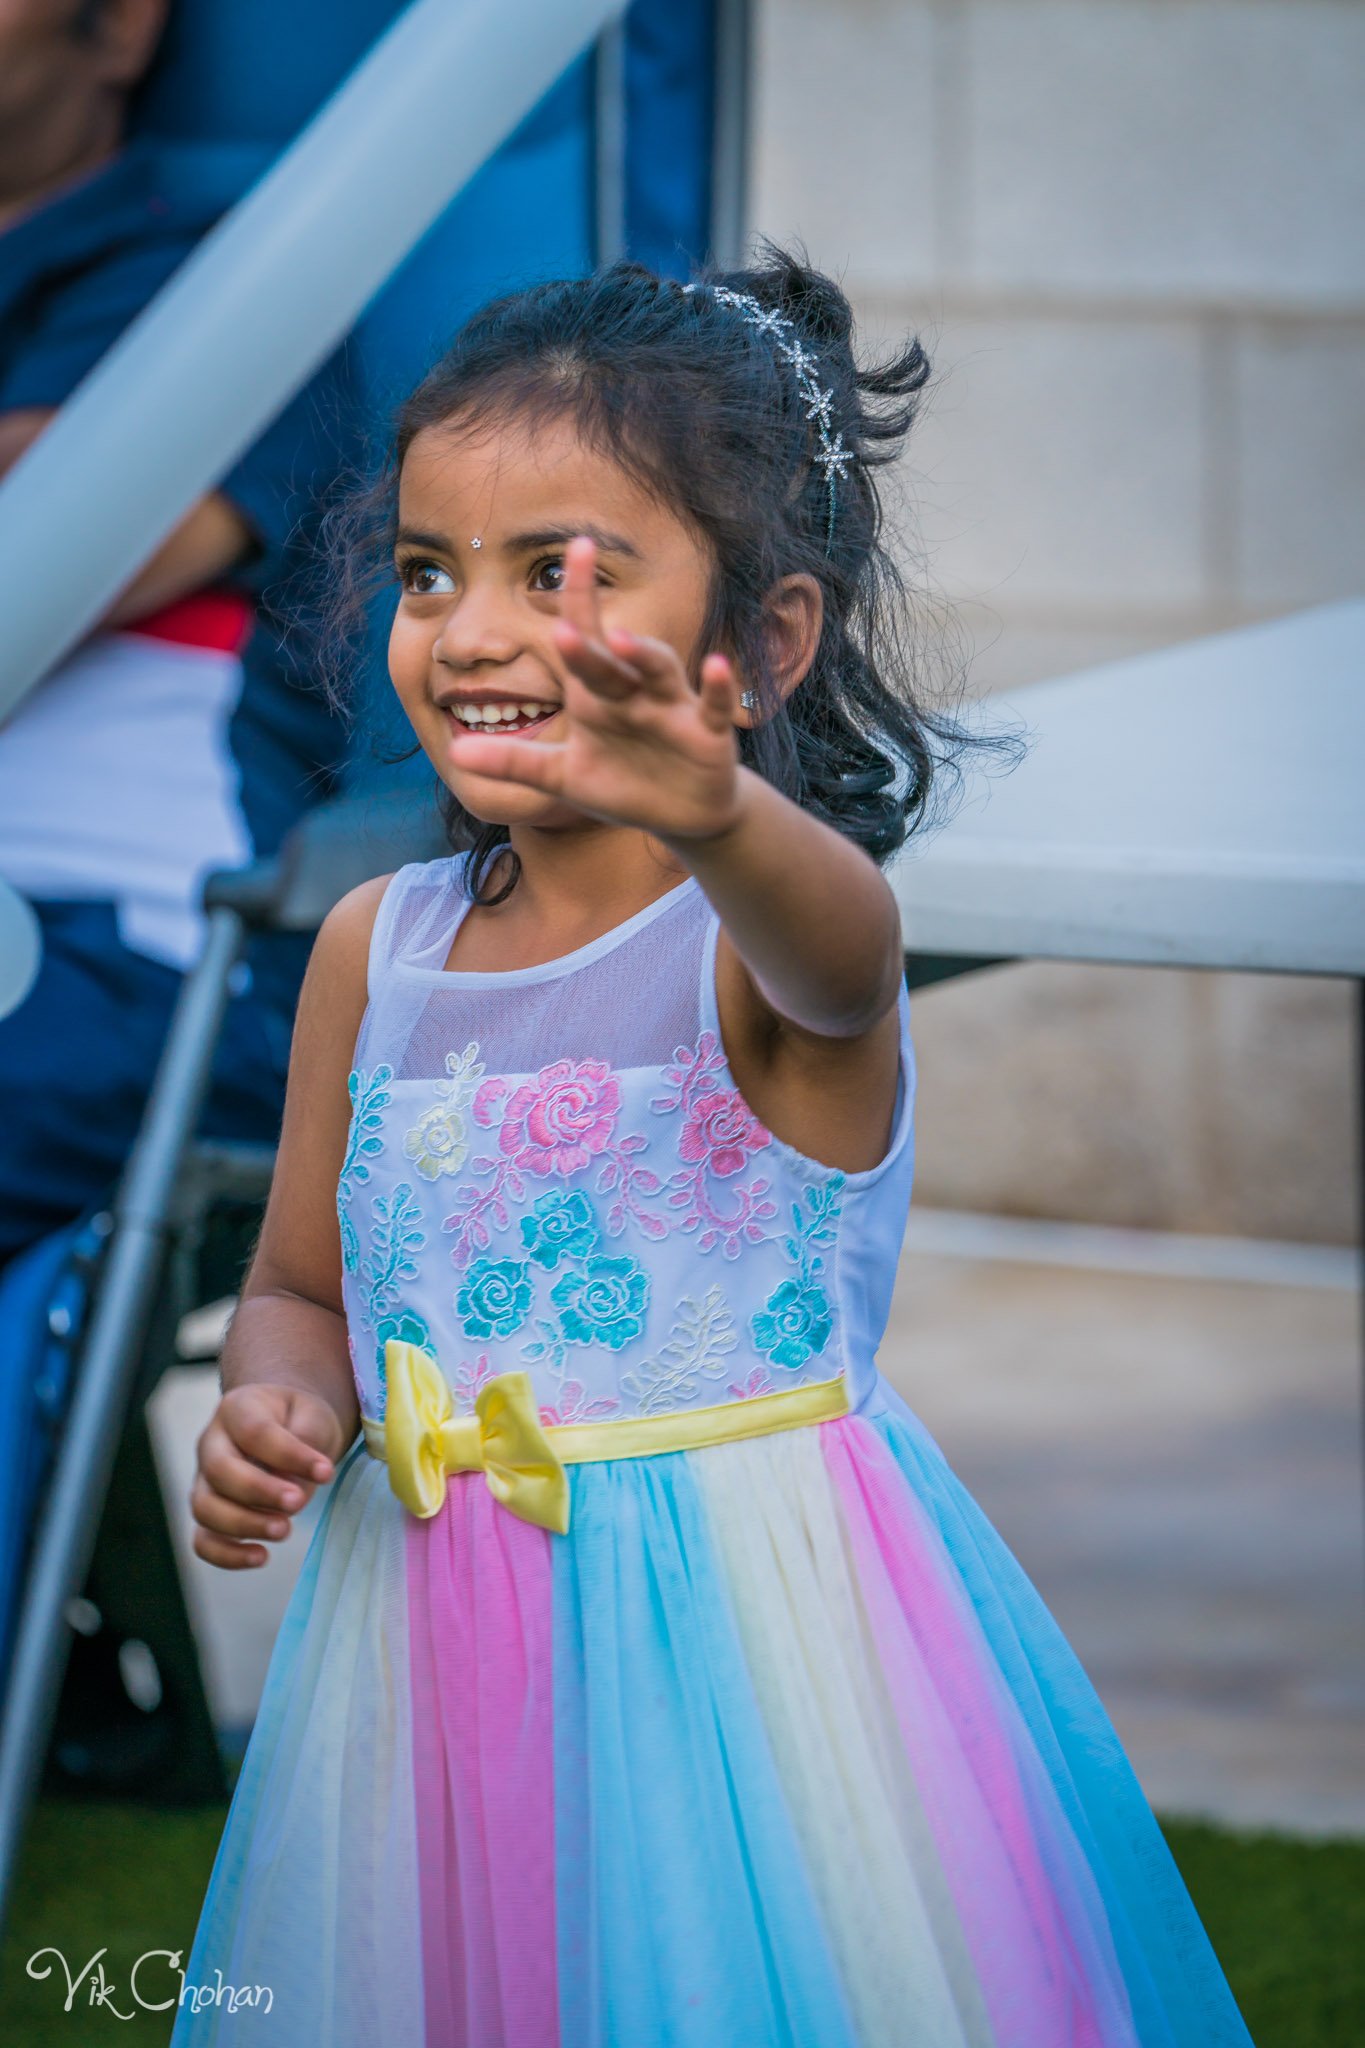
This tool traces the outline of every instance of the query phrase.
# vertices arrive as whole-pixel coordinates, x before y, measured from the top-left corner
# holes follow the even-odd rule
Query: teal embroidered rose
[[[456,1309],[467,1336],[484,1339],[509,1336],[525,1321],[532,1302],[533,1288],[524,1261],[481,1259],[472,1262],[456,1295]]]
[[[637,1260],[629,1257],[611,1258],[599,1255],[587,1257],[582,1269],[566,1271],[552,1289],[551,1299],[560,1312],[560,1327],[567,1341],[583,1344],[599,1344],[616,1351],[641,1335],[649,1290],[648,1277]]]
[[[412,1314],[405,1313],[383,1317],[375,1326],[378,1367],[381,1380],[385,1378],[385,1353],[387,1342],[391,1340],[407,1343],[429,1351],[433,1350],[429,1329],[424,1320]]]
[[[580,1259],[595,1251],[600,1239],[600,1231],[591,1202],[581,1190],[566,1192],[552,1190],[535,1202],[532,1214],[522,1216],[520,1226],[524,1245],[531,1260],[548,1270],[555,1270],[561,1257]]]
[[[774,1364],[795,1370],[803,1366],[811,1356],[823,1351],[831,1331],[830,1307],[822,1288],[812,1283],[786,1279],[777,1286],[762,1309],[750,1318],[755,1344]]]

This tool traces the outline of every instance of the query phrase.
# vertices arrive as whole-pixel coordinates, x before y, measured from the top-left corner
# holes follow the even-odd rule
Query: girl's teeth
[[[521,722],[532,722],[548,716],[555,707],[545,704],[523,702],[519,703],[466,704],[455,707],[455,715],[469,727],[509,725]]]

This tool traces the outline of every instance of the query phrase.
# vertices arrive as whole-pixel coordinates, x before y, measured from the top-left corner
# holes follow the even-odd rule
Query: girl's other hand
[[[272,1383],[244,1383],[225,1392],[197,1444],[198,1471],[189,1498],[195,1524],[191,1548],[206,1561],[232,1570],[266,1563],[269,1553],[251,1538],[280,1540],[289,1534],[291,1517],[308,1502],[316,1485],[334,1477],[336,1459],[344,1448],[342,1425],[335,1409],[323,1398],[300,1388]]]
[[[458,734],[450,744],[456,766],[544,791],[591,815],[670,839],[708,838],[720,835],[733,823],[740,805],[739,757],[735,726],[740,694],[733,669],[724,655],[707,655],[696,688],[674,648],[663,641],[605,628],[600,614],[594,541],[581,535],[565,548],[561,611],[552,632],[565,666],[561,736],[554,741],[479,733]]]

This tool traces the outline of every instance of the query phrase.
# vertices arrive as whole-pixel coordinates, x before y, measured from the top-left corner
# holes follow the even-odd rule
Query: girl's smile
[[[565,663],[555,643],[565,547],[579,533],[595,540],[602,619],[608,626],[665,640],[691,669],[709,605],[712,567],[703,541],[612,461],[585,444],[569,421],[529,425],[513,416],[506,421],[425,429],[413,439],[402,468],[395,559],[400,591],[389,643],[390,675],[414,730],[439,776],[473,814],[489,822],[559,826],[579,816],[543,792],[451,762],[451,735],[494,732],[553,743],[564,695]]]

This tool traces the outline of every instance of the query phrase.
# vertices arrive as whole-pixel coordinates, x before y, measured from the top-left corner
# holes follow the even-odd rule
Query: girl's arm
[[[901,1047],[897,999],[904,968],[898,906],[884,877],[863,851],[740,766],[736,820],[715,835],[669,840],[670,850],[695,873],[722,920],[716,962],[717,1005],[728,1063],[745,1102],[764,1125],[813,1158],[851,1172],[872,1168],[884,1157],[891,1137]]]
[[[335,1199],[350,1118],[347,1080],[366,997],[366,967],[371,929],[387,877],[352,892],[326,918],[312,952],[298,1007],[279,1150],[262,1230],[220,1360],[221,1401],[197,1445],[199,1470],[190,1497],[196,1524],[193,1546],[198,1555],[229,1568],[265,1563],[268,1553],[247,1538],[280,1538],[318,1483],[331,1479],[337,1461],[355,1437],[359,1416],[340,1289],[342,1265]]]
[[[483,732],[456,735],[450,746],[456,764],[551,791],[591,814],[650,833],[696,875],[722,919],[716,991],[727,1057],[746,1103],[771,1130],[826,1163],[857,1171],[878,1163],[890,1134],[899,1055],[898,990],[903,969],[898,910],[891,889],[869,856],[740,765],[735,725],[740,709],[739,681],[725,656],[707,655],[694,688],[675,649],[664,642],[606,629],[601,619],[593,542],[579,537],[564,552],[563,602],[554,637],[565,662],[565,740],[555,745]]]
[[[715,830],[664,838],[672,853],[696,875],[721,918],[724,936],[753,983],[757,995],[780,1023],[824,1039],[859,1038],[895,1005],[903,966],[898,906],[888,884],[869,856],[824,822],[809,815],[750,770],[736,766],[732,812]]]

